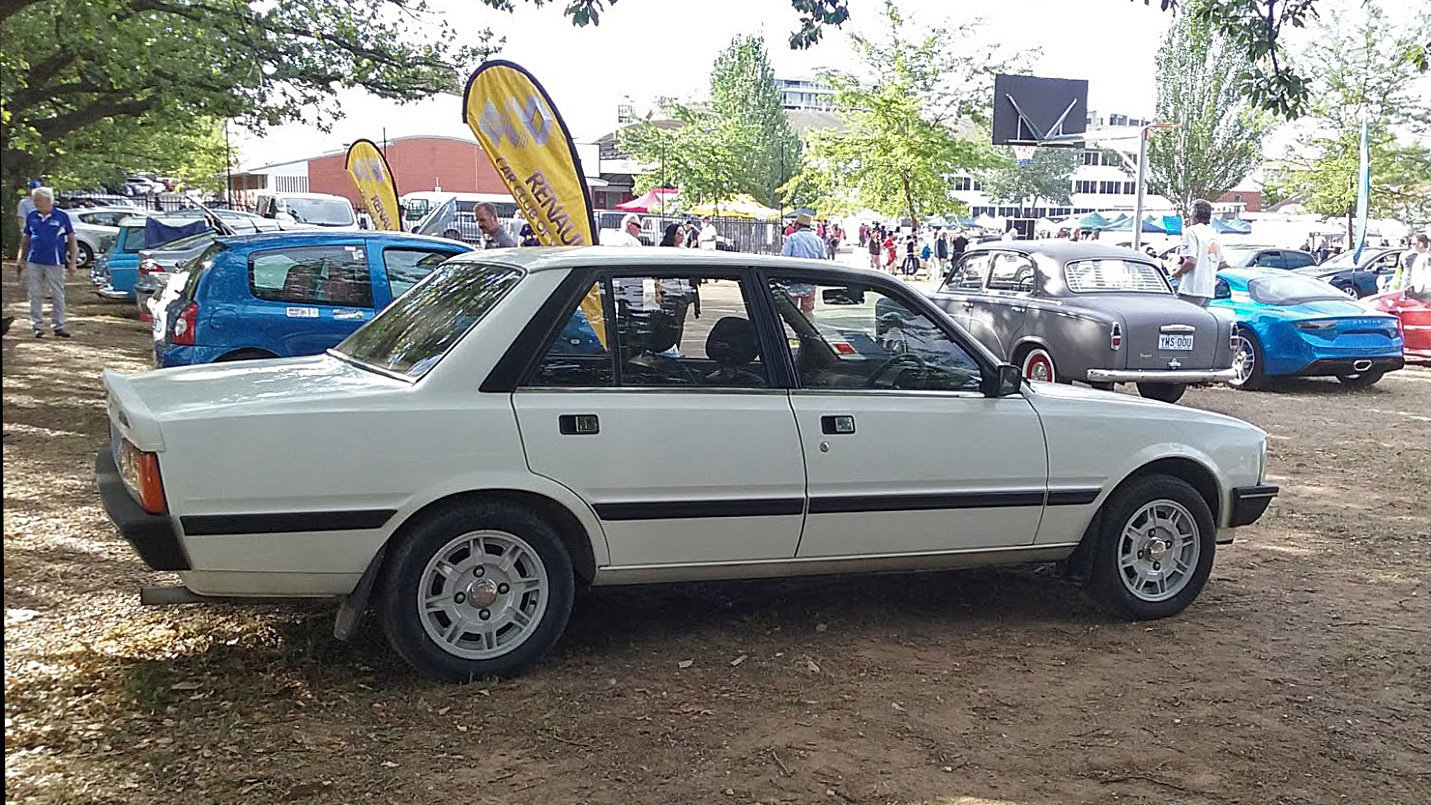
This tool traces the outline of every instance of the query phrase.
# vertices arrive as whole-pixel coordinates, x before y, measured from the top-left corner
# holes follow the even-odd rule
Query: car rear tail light
[[[171,327],[171,342],[177,345],[186,345],[193,346],[196,342],[196,324],[198,305],[191,301],[180,310]]]
[[[159,273],[163,270],[155,260],[151,257],[143,257],[139,264],[138,270],[140,274]]]
[[[1117,350],[1121,349],[1123,338],[1120,324],[1113,322],[1110,332],[1110,346],[1112,350]]]
[[[1315,331],[1329,329],[1336,325],[1336,321],[1332,319],[1325,319],[1321,320],[1308,320],[1295,322],[1294,325],[1297,329]]]
[[[123,480],[143,508],[151,514],[163,514],[168,512],[158,463],[157,454],[140,450],[126,439],[122,444],[120,455],[120,469]]]

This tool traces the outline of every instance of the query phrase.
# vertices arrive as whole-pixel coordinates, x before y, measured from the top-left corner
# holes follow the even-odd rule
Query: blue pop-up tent
[[[1141,231],[1145,233],[1167,234],[1167,230],[1158,219],[1148,215],[1143,221]],[[1111,224],[1105,227],[1100,231],[1111,232],[1132,232],[1132,218],[1125,219]]]
[[[1078,222],[1079,229],[1086,230],[1099,230],[1109,225],[1110,221],[1096,212],[1091,212],[1082,217]]]
[[[1244,220],[1238,219],[1229,220],[1217,219],[1213,219],[1210,223],[1214,231],[1221,234],[1249,234],[1251,229],[1251,223]]]

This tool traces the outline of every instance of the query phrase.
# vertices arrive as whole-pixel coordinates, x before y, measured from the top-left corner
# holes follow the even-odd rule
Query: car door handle
[[[829,435],[844,435],[856,433],[855,422],[853,415],[826,415],[821,417],[822,433]]]
[[[598,416],[594,414],[564,414],[559,416],[559,430],[562,435],[593,435],[598,434],[600,429]]]

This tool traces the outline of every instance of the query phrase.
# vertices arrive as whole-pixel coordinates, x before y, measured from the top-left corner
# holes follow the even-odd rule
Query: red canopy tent
[[[624,212],[657,213],[664,211],[665,206],[672,204],[678,192],[676,188],[653,188],[641,196],[630,201],[615,205],[616,209]]]

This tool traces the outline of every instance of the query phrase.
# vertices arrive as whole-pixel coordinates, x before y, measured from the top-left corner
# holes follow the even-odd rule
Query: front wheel
[[[1182,397],[1186,390],[1186,386],[1182,384],[1162,383],[1149,383],[1141,382],[1136,384],[1140,395],[1145,398],[1153,399],[1168,403],[1175,403]]]
[[[1343,385],[1351,389],[1362,389],[1370,387],[1380,381],[1384,375],[1384,371],[1368,371],[1360,373],[1347,375],[1338,375],[1337,378]]]
[[[90,246],[82,241],[77,242],[78,249],[77,264],[77,268],[89,268],[93,266],[94,262],[94,251]]]
[[[394,650],[419,672],[435,678],[463,682],[481,678],[516,676],[533,666],[559,638],[571,612],[575,591],[574,575],[569,555],[554,528],[529,510],[504,502],[458,504],[426,517],[408,532],[390,558],[380,605],[385,633]]]
[[[1144,476],[1120,488],[1105,505],[1103,523],[1098,535],[1089,582],[1092,593],[1109,609],[1126,618],[1139,620],[1169,617],[1182,611],[1198,596],[1209,576],[1215,553],[1215,525],[1209,505],[1191,485],[1180,479],[1160,474]]]

